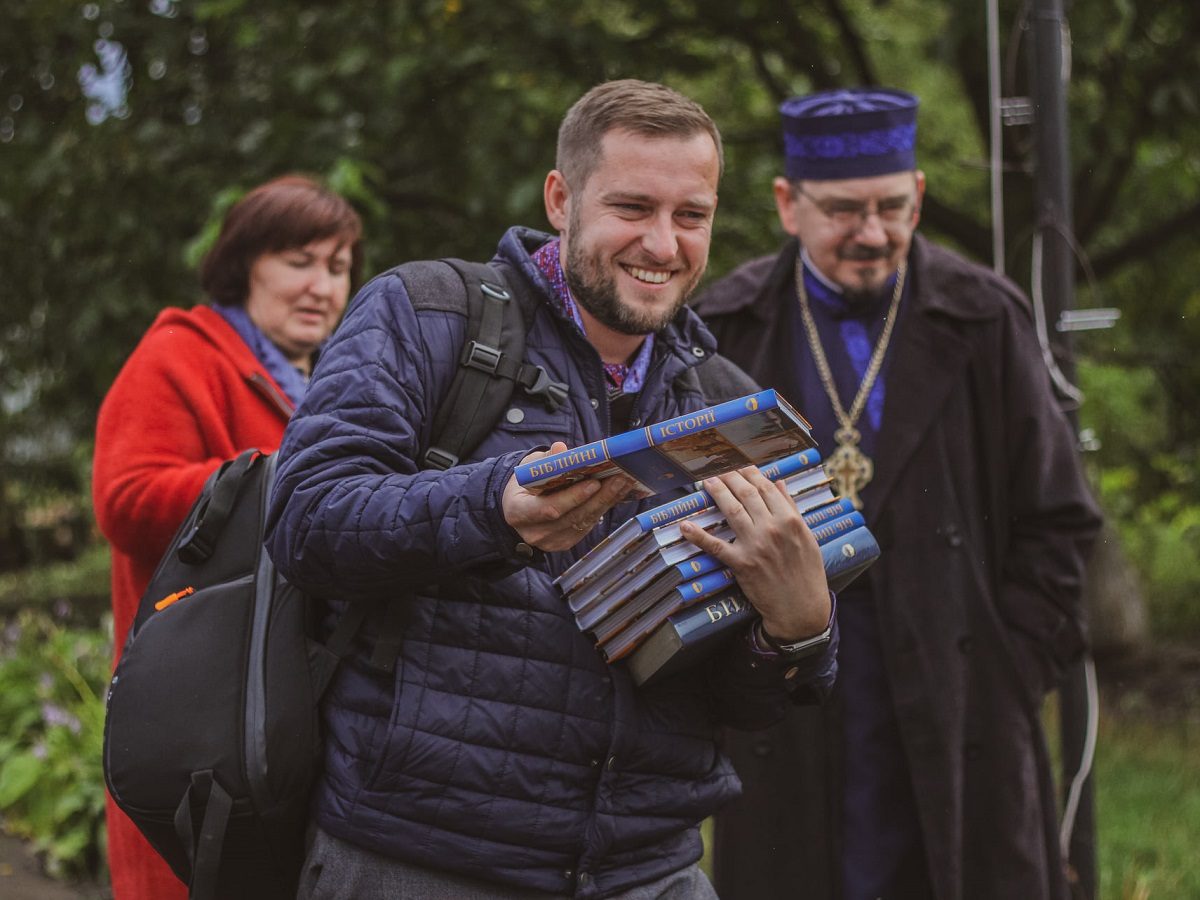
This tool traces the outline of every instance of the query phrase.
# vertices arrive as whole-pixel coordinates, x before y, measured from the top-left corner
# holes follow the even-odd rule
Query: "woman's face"
[[[251,320],[283,353],[295,365],[307,373],[311,355],[318,345],[331,334],[347,303],[350,286],[351,247],[341,238],[334,236],[299,247],[261,254],[251,265],[246,310]]]

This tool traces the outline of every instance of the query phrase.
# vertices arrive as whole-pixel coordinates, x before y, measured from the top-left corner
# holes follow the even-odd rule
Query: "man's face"
[[[781,223],[787,232],[798,237],[813,263],[825,277],[841,287],[849,300],[877,296],[908,252],[919,217],[925,182],[923,172],[914,171],[858,179],[791,182],[783,178],[775,178],[774,192]]]
[[[658,331],[674,317],[698,283],[706,267],[717,196],[719,165],[715,144],[707,132],[685,137],[647,137],[616,129],[603,137],[601,159],[583,186],[568,186],[560,171],[551,171],[546,184],[546,209],[551,223],[561,234],[563,267],[572,293],[583,310],[589,330],[595,322],[622,335],[642,335]]]

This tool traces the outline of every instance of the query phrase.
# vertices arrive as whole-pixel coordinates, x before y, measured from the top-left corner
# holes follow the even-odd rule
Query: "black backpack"
[[[108,692],[103,769],[110,794],[197,899],[294,897],[303,860],[310,787],[318,768],[321,747],[317,704],[369,609],[353,604],[325,642],[316,639],[315,603],[277,574],[263,546],[266,506],[274,472],[274,456],[248,449],[211,476],[159,564],[142,599]],[[529,304],[524,296],[514,301],[501,272],[487,265],[445,259],[440,263],[409,263],[383,275],[402,277],[416,307],[467,311],[469,330],[456,375],[433,428],[433,438],[422,462],[428,468],[448,468],[473,449],[495,424],[517,386],[553,408],[566,401],[566,386],[551,382],[543,368],[523,363]],[[385,615],[374,658],[385,669],[393,667],[400,640]]]

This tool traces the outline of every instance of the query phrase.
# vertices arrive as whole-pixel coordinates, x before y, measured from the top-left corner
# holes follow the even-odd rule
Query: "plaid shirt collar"
[[[552,288],[552,299],[559,312],[574,323],[582,335],[586,338],[586,330],[577,302],[572,295],[561,264],[560,251],[561,239],[553,238],[532,253],[531,258]],[[638,393],[643,386],[653,353],[654,334],[646,336],[638,352],[630,364],[603,363],[605,374],[611,388],[618,393]]]

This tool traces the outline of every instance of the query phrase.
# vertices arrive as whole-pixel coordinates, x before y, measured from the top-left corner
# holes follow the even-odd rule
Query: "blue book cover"
[[[707,599],[671,615],[629,656],[626,664],[635,684],[645,685],[656,679],[680,670],[710,654],[725,641],[742,632],[758,614],[738,590],[734,589],[721,595]]]
[[[645,535],[654,529],[712,507],[713,501],[706,491],[701,489],[678,499],[646,511],[625,522],[611,533],[587,555],[576,562],[556,579],[556,584],[564,594],[569,594],[591,577],[618,562],[620,557]],[[800,472],[811,469],[821,460],[820,452],[813,447],[760,467],[760,471],[771,480],[787,479]]]
[[[584,631],[590,630],[607,616],[616,614],[617,610],[627,603],[637,602],[643,594],[649,603],[656,603],[670,590],[683,583],[722,568],[716,557],[704,553],[669,567],[665,572],[654,566],[643,566],[633,572],[629,580],[621,585],[624,603],[598,603],[585,608],[576,615],[577,626]]]
[[[628,655],[627,666],[635,682],[642,685],[672,672],[679,671],[709,655],[722,640],[740,632],[757,614],[736,588],[731,597],[712,598],[671,614]],[[878,559],[881,550],[869,529],[864,525],[836,536],[820,546],[829,587],[836,592],[843,589]]]
[[[836,592],[843,589],[880,556],[880,549],[873,535],[866,526],[861,526],[834,538],[820,547],[829,588]]]
[[[623,472],[635,480],[634,496],[649,496],[748,465],[760,465],[815,446],[808,423],[775,390],[766,390],[594,442],[518,466],[515,472],[518,483],[530,491],[539,492],[558,489],[586,478],[604,478]]]
[[[629,653],[668,616],[678,610],[725,590],[735,583],[730,569],[720,569],[700,576],[677,587],[656,603],[652,604],[645,610],[632,611],[633,607],[627,606],[611,622],[607,620],[593,630],[599,649],[608,661],[612,662],[622,658]]]
[[[796,502],[799,509],[804,513],[835,499],[832,489],[832,481],[821,467],[815,467],[791,476],[785,480],[789,494]],[[713,507],[684,518],[703,528],[715,534],[713,526],[728,528],[720,508]],[[680,525],[685,519],[681,519],[655,528],[652,533],[655,539],[661,546],[674,545],[682,540]],[[671,559],[672,564],[679,559]]]

